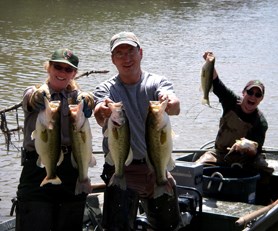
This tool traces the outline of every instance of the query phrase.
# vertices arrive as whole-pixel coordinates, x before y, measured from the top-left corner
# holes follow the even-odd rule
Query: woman
[[[22,155],[22,163],[23,167],[17,192],[18,202],[16,213],[16,230],[20,231],[41,230],[39,231],[60,230],[82,230],[82,224],[84,209],[87,193],[82,192],[81,194],[75,195],[75,188],[78,175],[78,170],[71,165],[71,144],[72,142],[69,131],[70,120],[68,104],[76,104],[84,98],[85,105],[83,110],[86,117],[90,117],[92,113],[93,103],[93,97],[89,94],[85,92],[81,92],[77,84],[74,79],[77,73],[79,59],[73,52],[67,49],[58,49],[52,55],[51,59],[45,63],[45,68],[48,74],[46,81],[42,86],[38,87],[32,86],[27,88],[24,93],[23,100],[23,107],[25,119],[24,124],[24,137]],[[45,102],[56,100],[60,101],[60,108],[58,114],[57,124],[55,128],[59,127],[56,146],[65,158],[56,169],[56,173],[61,181],[51,183],[46,176],[46,169],[38,166],[38,153],[36,149],[34,141],[31,136],[32,132],[36,129],[36,121],[39,113],[46,108]],[[46,184],[42,183],[44,179],[47,179]]]

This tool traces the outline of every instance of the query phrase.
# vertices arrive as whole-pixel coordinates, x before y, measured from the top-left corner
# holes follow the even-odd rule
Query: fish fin
[[[56,177],[52,179],[48,179],[46,176],[42,182],[41,181],[40,187],[44,186],[46,184],[50,183],[56,185],[58,185],[62,183],[62,182],[58,176],[56,176]]]
[[[129,153],[126,161],[125,162],[126,167],[127,166],[130,165],[133,160],[133,153],[131,147],[130,148]]]
[[[167,165],[167,169],[168,171],[172,171],[175,167],[175,162],[172,157],[171,157]]]
[[[174,194],[173,190],[172,188],[168,186],[168,184],[163,185],[159,185],[155,184],[154,189],[154,199],[155,199],[163,195],[164,194],[168,194],[166,195],[173,196]]]
[[[210,104],[210,103],[208,99],[202,99],[202,103],[203,105],[207,105],[207,106],[211,107]]]
[[[126,184],[126,180],[124,174],[123,176],[119,176],[115,174],[114,173],[110,180],[108,186],[117,186],[122,190],[126,190],[127,186]]]
[[[176,135],[173,129],[171,129],[171,134],[172,138],[176,137]]]
[[[31,134],[31,138],[32,140],[36,139],[37,131],[35,129]]]
[[[106,129],[103,134],[103,136],[107,138],[108,136],[108,129]]]
[[[48,134],[48,133],[46,129],[42,129],[42,130],[39,135],[41,140],[46,143],[48,142],[48,137],[49,139]]]
[[[152,164],[151,165],[151,161],[149,157],[147,155],[146,157],[146,161],[147,165],[150,170],[154,170],[154,168]]]
[[[64,155],[62,151],[61,151],[59,159],[57,165],[58,166],[62,163],[64,159]]]
[[[76,183],[75,194],[76,195],[81,194],[83,192],[87,194],[91,193],[92,191],[92,187],[90,181],[90,179],[88,178],[82,181],[78,180],[80,179],[78,178]]]
[[[40,156],[39,156],[36,163],[38,167],[43,168],[46,166],[42,163]]]
[[[112,158],[110,151],[106,156],[105,159],[105,163],[106,161],[109,165],[114,166],[114,162]]]
[[[97,164],[96,159],[95,157],[92,153],[91,158],[89,163],[89,167],[94,167],[96,164],[96,162]]]
[[[77,169],[78,167],[77,163],[72,153],[71,154],[71,162],[73,167]]]

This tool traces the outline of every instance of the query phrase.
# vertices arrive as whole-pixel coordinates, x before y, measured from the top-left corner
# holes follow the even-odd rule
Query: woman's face
[[[74,78],[77,72],[77,69],[65,63],[55,62],[51,62],[50,61],[48,70],[49,76],[49,83],[51,87],[52,88],[56,91],[60,91],[66,88],[71,80]]]

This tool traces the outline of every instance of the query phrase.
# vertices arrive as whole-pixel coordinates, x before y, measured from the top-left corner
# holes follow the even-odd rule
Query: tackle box
[[[176,181],[177,186],[183,186],[195,188],[202,194],[203,173],[203,165],[198,163],[193,162],[181,161],[176,160],[175,163],[175,167],[171,172],[172,175]],[[182,189],[178,187],[178,194],[184,193]],[[186,192],[190,193],[189,191],[185,190]]]

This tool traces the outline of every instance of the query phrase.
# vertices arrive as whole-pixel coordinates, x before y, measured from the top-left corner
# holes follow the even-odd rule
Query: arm
[[[167,99],[168,99],[168,103],[166,108],[165,110],[168,115],[179,115],[180,111],[180,101],[178,97],[176,95],[174,91],[173,85],[169,80],[162,76],[162,77],[158,83],[158,85],[156,93],[159,101],[163,101]]]
[[[268,124],[266,119],[261,111],[258,111],[258,113],[254,122],[253,121],[253,126],[246,136],[246,138],[254,141],[258,143],[258,146],[257,153],[261,153],[262,152],[262,148],[265,140],[266,133],[268,129]]]
[[[224,83],[221,81],[216,70],[216,68],[214,68],[213,77],[213,91],[215,95],[219,98],[219,102],[221,103],[224,110],[225,112],[225,109],[228,109],[234,105],[237,104],[240,97],[235,94],[234,93],[233,91],[226,87]],[[208,51],[203,54],[203,57],[206,61],[206,59],[210,59],[215,56],[214,55],[212,52]]]

